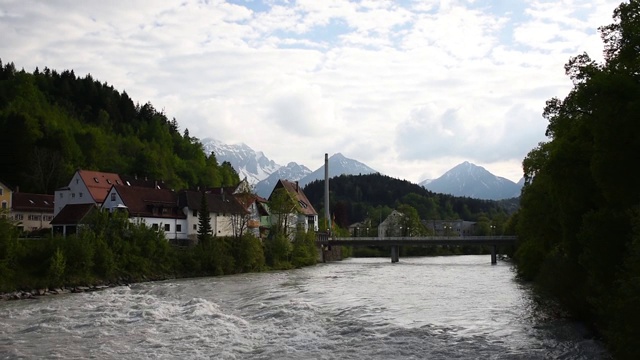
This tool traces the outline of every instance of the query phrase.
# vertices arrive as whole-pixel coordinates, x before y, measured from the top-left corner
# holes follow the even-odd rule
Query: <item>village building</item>
[[[142,223],[151,228],[156,229],[161,229],[164,233],[166,238],[171,240],[186,239],[188,226],[187,217],[178,204],[178,194],[171,190],[152,187],[143,187],[124,185],[113,185],[110,189],[102,204],[102,209],[110,212],[123,211],[128,214],[130,221],[137,223]]]
[[[269,199],[270,201],[272,198],[274,193],[279,189],[284,189],[289,195],[296,205],[286,216],[290,221],[286,222],[289,228],[287,232],[291,234],[295,232],[295,230],[301,230],[306,232],[311,231],[318,231],[318,214],[302,190],[297,182],[293,182],[286,180],[280,179],[274,187]],[[276,223],[279,221],[278,217],[282,217],[282,214],[275,214],[271,214],[272,223]]]
[[[16,223],[19,229],[26,232],[35,231],[52,228],[50,223],[53,218],[54,202],[54,195],[25,193],[15,191],[12,195],[10,216]]]

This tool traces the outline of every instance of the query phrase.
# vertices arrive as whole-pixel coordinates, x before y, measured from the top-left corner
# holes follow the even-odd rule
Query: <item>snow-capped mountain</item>
[[[227,160],[236,171],[241,179],[246,178],[250,184],[255,184],[267,178],[282,166],[269,159],[261,152],[257,152],[245,144],[237,144],[231,145],[225,144],[217,140],[209,138],[204,138],[202,142],[206,154],[214,153],[219,164]]]
[[[230,163],[239,175],[241,179],[246,177],[249,183],[255,186],[255,193],[263,197],[268,197],[279,179],[286,179],[292,181],[298,181],[301,187],[315,180],[324,178],[324,163],[320,164],[319,168],[313,172],[306,166],[291,162],[285,166],[280,165],[269,159],[261,152],[257,152],[245,144],[228,145],[214,139],[207,138],[202,140],[203,147],[206,153],[214,153],[219,163],[226,161]],[[377,172],[366,165],[358,161],[346,158],[342,154],[338,153],[329,158],[329,173],[330,177],[346,174],[365,174]]]
[[[255,193],[260,196],[267,198],[275,186],[279,179],[286,179],[290,181],[297,181],[303,178],[307,175],[311,173],[310,169],[303,165],[300,165],[294,162],[291,162],[286,166],[281,167],[266,178],[258,182],[255,187]]]
[[[516,197],[520,195],[521,186],[508,179],[494,175],[482,167],[473,164],[465,161],[448,171],[440,177],[422,186],[429,190],[438,193],[451,194],[457,196],[464,196],[473,198],[495,200],[506,199]]]
[[[345,174],[346,175],[354,175],[376,173],[377,171],[362,163],[356,160],[345,157],[341,153],[337,153],[329,157],[328,161],[329,165],[329,178]],[[324,162],[320,167],[300,180],[299,181],[300,186],[304,186],[313,181],[324,179]]]

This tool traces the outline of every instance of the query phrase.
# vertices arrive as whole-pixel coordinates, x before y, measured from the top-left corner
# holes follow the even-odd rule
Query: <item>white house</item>
[[[205,192],[190,190],[186,190],[179,193],[179,205],[186,217],[188,225],[188,229],[187,234],[189,239],[194,240],[197,238],[199,222],[198,214],[201,210],[202,200],[202,196],[205,195],[209,213],[212,232],[213,236],[236,236],[239,232],[239,227],[246,227],[247,216],[247,212],[234,196],[230,195],[223,191],[219,193]]]
[[[179,205],[179,198],[177,193],[172,190],[146,187],[140,187],[124,185],[113,185],[109,191],[101,207],[111,212],[118,211],[127,211],[131,222],[142,223],[149,227],[163,230],[167,239],[172,240],[182,240],[187,239],[188,233],[188,222],[187,217]]]
[[[77,170],[70,181],[68,186],[56,190],[54,194],[54,218],[66,205],[73,204],[93,204],[100,206],[106,197],[112,185],[124,185],[123,181],[118,174],[85,170]]]

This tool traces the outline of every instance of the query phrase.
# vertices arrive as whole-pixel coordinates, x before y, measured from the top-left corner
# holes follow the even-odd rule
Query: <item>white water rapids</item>
[[[590,338],[583,326],[536,312],[529,287],[516,282],[511,264],[503,262],[491,267],[489,256],[452,256],[445,257],[401,258],[400,263],[391,264],[389,259],[360,258],[324,264],[297,270],[145,283],[88,293],[51,296],[30,300],[0,302],[0,359],[62,358],[67,359],[175,359],[499,359],[607,359],[608,355],[600,343]]]

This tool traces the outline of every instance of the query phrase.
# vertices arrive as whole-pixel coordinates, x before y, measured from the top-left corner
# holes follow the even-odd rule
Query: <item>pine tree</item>
[[[197,238],[200,243],[204,243],[211,237],[212,233],[212,228],[210,222],[210,215],[207,201],[205,192],[202,192],[200,208],[198,215],[199,224],[198,229]]]

